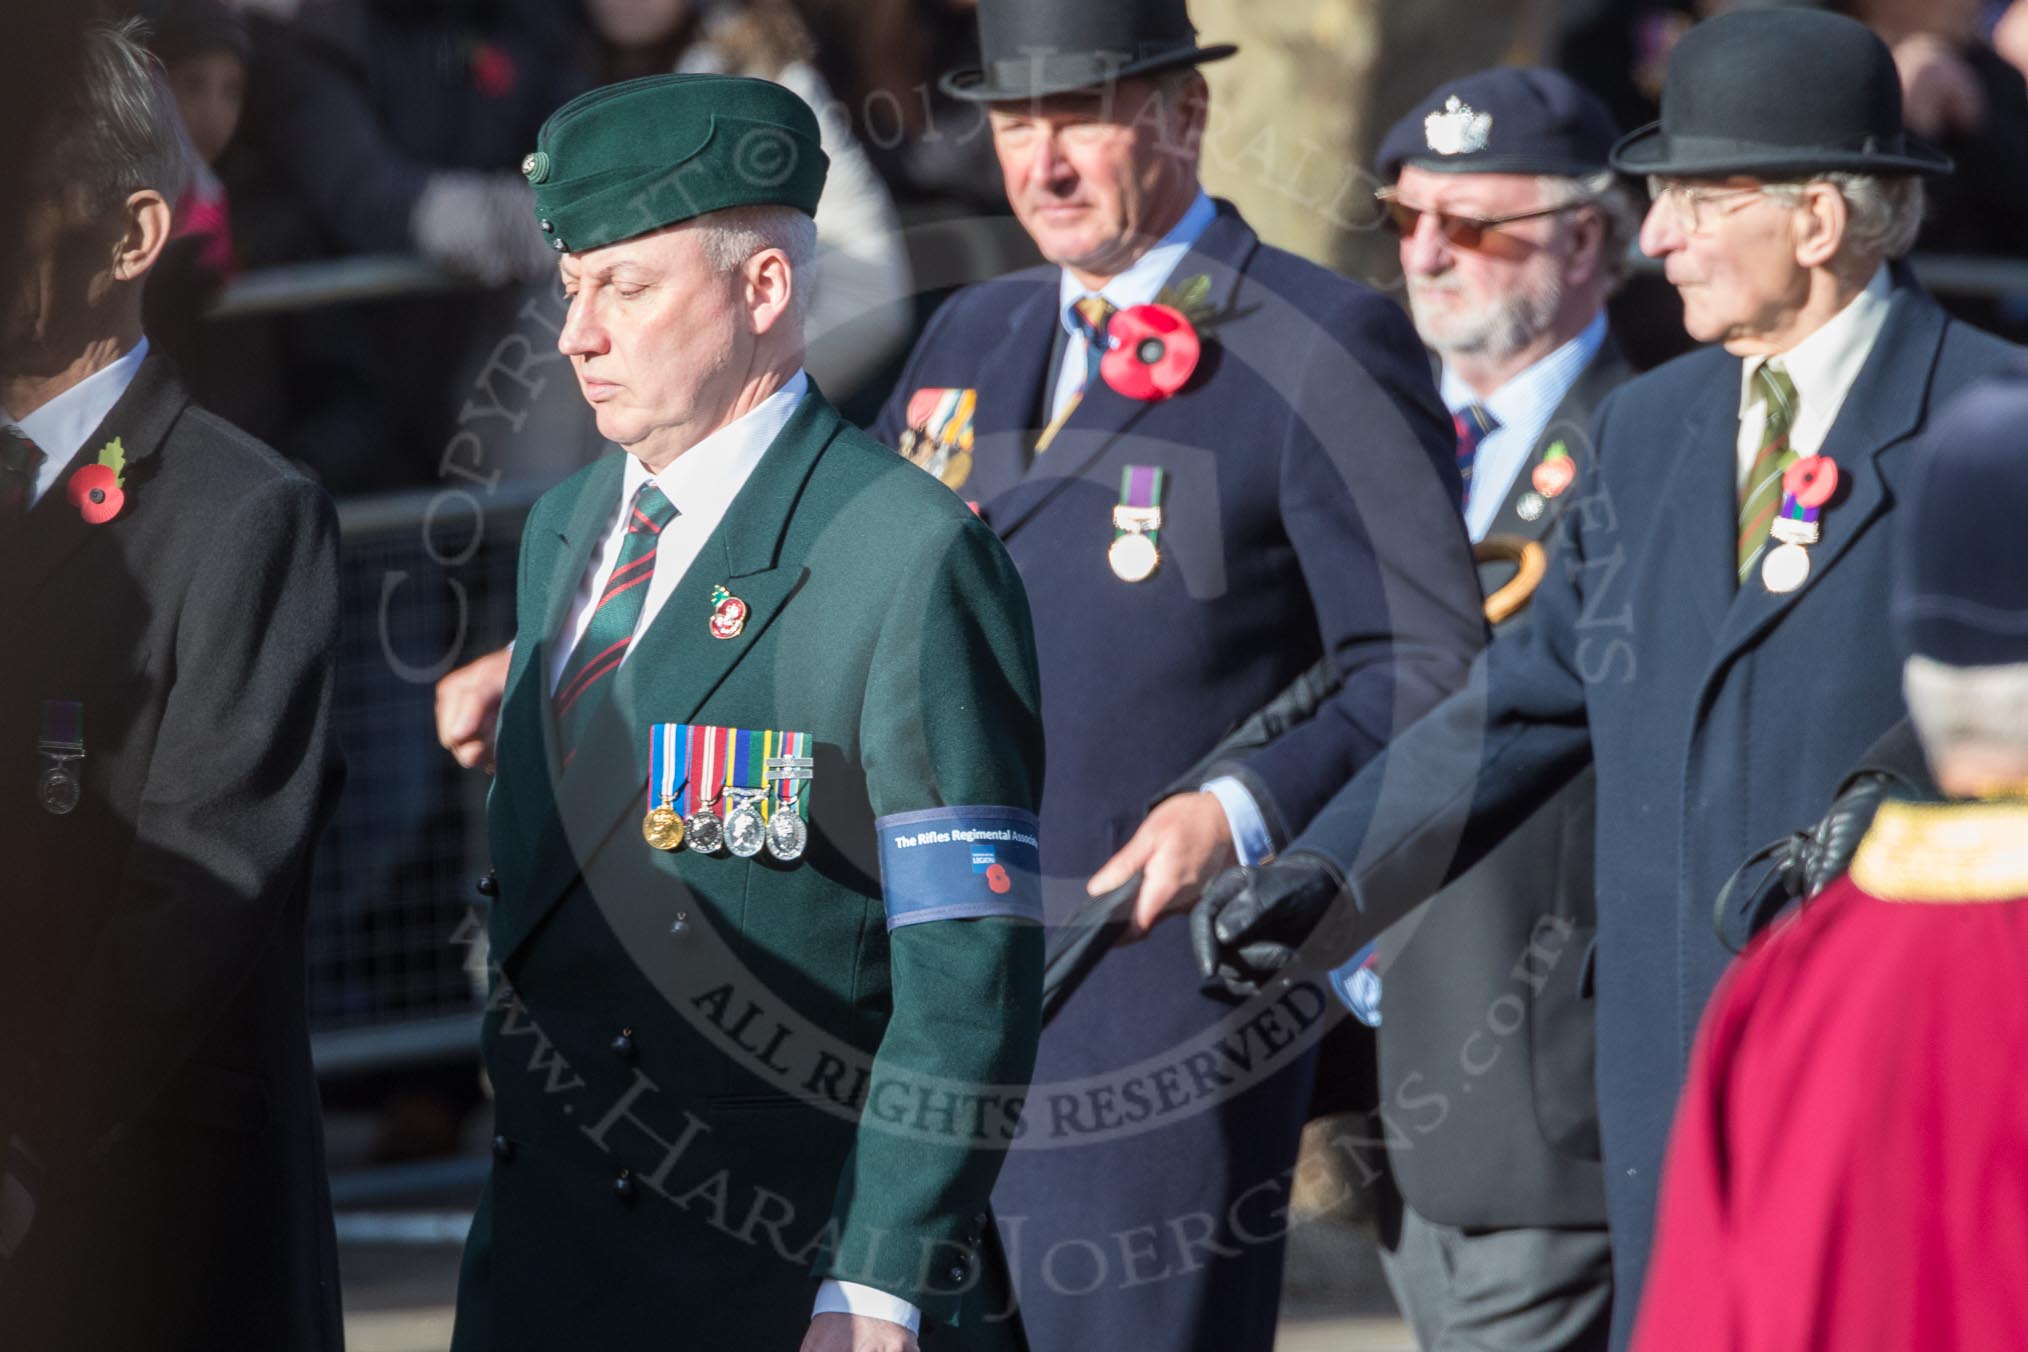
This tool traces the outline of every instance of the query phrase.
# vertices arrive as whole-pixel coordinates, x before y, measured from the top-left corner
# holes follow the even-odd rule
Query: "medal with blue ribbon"
[[[656,724],[651,728],[648,810],[643,823],[643,835],[648,844],[658,850],[673,851],[682,847],[686,833],[684,815],[676,806],[677,798],[687,787],[688,748],[682,724]]]
[[[649,779],[643,837],[651,847],[669,852],[682,848],[709,855],[724,849],[736,857],[751,858],[763,849],[782,862],[794,862],[806,849],[808,797],[813,767],[813,737],[807,732],[740,729],[705,725],[655,724],[650,729]]]
[[[1108,562],[1115,575],[1125,582],[1138,583],[1153,575],[1160,563],[1159,534],[1163,519],[1162,503],[1167,475],[1161,467],[1129,464],[1122,469],[1119,503],[1113,510],[1114,537],[1108,551]]]

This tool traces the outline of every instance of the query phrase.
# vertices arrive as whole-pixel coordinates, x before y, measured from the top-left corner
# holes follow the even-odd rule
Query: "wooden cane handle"
[[[1481,565],[1496,562],[1512,563],[1517,575],[1485,598],[1484,611],[1488,623],[1498,625],[1526,608],[1534,592],[1546,575],[1546,552],[1541,543],[1512,535],[1498,535],[1485,538],[1474,546],[1475,562]]]

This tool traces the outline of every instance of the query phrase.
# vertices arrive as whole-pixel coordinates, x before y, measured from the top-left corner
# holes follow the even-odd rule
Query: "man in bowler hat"
[[[1289,1172],[1309,1099],[1312,1051],[1330,997],[1315,983],[1240,1005],[1199,989],[1184,926],[1155,926],[1227,863],[1268,858],[1395,729],[1454,689],[1484,637],[1478,588],[1458,514],[1454,438],[1410,323],[1385,297],[1263,244],[1234,209],[1203,194],[1195,172],[1208,95],[1196,67],[1234,49],[1199,45],[1181,0],[1110,4],[989,0],[979,8],[983,64],[946,77],[950,92],[985,105],[1010,201],[1048,264],[960,291],[932,318],[875,430],[969,500],[1010,551],[1035,606],[1050,782],[1042,803],[1046,907],[1053,921],[1139,874],[1135,928],[1148,937],[1110,952],[1046,1030],[1024,1135],[1005,1171],[995,1202],[1031,1345],[1060,1352],[1134,1345],[1266,1352],[1274,1337]],[[1194,792],[1160,796],[1230,728],[1326,656],[1343,682],[1314,720],[1214,770]]]
[[[1897,523],[1891,628],[1902,653],[1908,710],[1940,792],[1901,791],[1883,801],[1841,876],[1768,933],[1724,978],[1705,1016],[1669,1148],[1651,1275],[1635,1345],[1644,1352],[1711,1349],[1981,1348],[2014,1346],[2028,1322],[2028,1238],[2020,1189],[2004,1184],[2028,1169],[2028,1093],[2015,1069],[2028,1054],[2028,1010],[2018,993],[2028,949],[2028,583],[2028,455],[2023,455],[2028,386],[2018,374],[1978,386],[1948,406],[1927,431]]]
[[[35,152],[8,165],[25,202],[22,253],[0,311],[0,868],[0,1347],[58,1352],[177,1347],[335,1349],[342,1345],[336,1256],[308,1031],[304,939],[312,850],[344,777],[329,730],[339,614],[337,519],[324,492],[263,445],[195,405],[143,328],[142,292],[171,232],[171,206],[192,169],[173,97],[133,26],[91,29],[76,85],[60,91]]]
[[[1552,794],[1509,839],[1339,975],[1353,1010],[1378,1023],[1379,1107],[1391,1181],[1381,1258],[1391,1286],[1426,1350],[1603,1348],[1613,1295],[1593,1089],[1593,1007],[1578,983],[1579,959],[1596,931],[1591,861],[1594,782],[1588,770]],[[1609,334],[1604,302],[1625,272],[1640,217],[1606,162],[1618,133],[1604,104],[1560,72],[1501,67],[1442,83],[1383,138],[1378,162],[1417,331],[1440,362],[1439,389],[1456,425],[1468,531],[1488,554],[1481,578],[1507,633],[1524,622],[1498,589],[1526,584],[1570,509],[1580,468],[1591,464],[1590,419],[1599,402],[1634,373]]]
[[[523,166],[569,302],[558,340],[605,437],[621,447],[543,496],[530,514],[520,553],[517,624],[488,813],[495,868],[488,938],[498,972],[482,1045],[497,1103],[493,1167],[465,1250],[453,1347],[459,1352],[695,1347],[850,1352],[1017,1348],[1018,1325],[987,1318],[1007,1303],[987,1205],[1035,1055],[1042,955],[1035,811],[1043,768],[1033,641],[1021,581],[996,538],[951,495],[841,420],[803,372],[802,312],[827,161],[808,105],[768,80],[671,74],[616,84],[568,103],[548,119]]]
[[[1314,959],[1338,958],[1478,861],[1552,792],[1589,766],[1596,772],[1598,942],[1584,964],[1598,994],[1598,1091],[1616,1290],[1641,1291],[1663,1147],[1697,1019],[1728,956],[1710,927],[1711,903],[1737,862],[1758,845],[1812,820],[1859,755],[1901,715],[1900,659],[1879,621],[1889,597],[1888,540],[1917,437],[1938,401],[2016,359],[2016,350],[1948,318],[1897,263],[1921,223],[1922,175],[1945,172],[1947,161],[1905,135],[1893,59],[1862,25],[1821,11],[1754,8],[1695,27],[1673,53],[1660,121],[1628,135],[1613,151],[1616,169],[1648,175],[1652,199],[1640,240],[1682,295],[1689,334],[1711,345],[1623,385],[1603,402],[1592,424],[1598,455],[1567,516],[1560,557],[1535,595],[1528,628],[1493,644],[1468,690],[1416,725],[1342,791],[1276,865],[1219,879],[1192,919],[1202,965],[1243,989],[1278,972],[1314,934]],[[1635,1305],[1625,1298],[1615,1308],[1615,1344],[1624,1344]]]

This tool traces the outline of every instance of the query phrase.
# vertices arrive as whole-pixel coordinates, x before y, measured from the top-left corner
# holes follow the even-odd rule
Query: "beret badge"
[[[1442,110],[1428,114],[1424,123],[1426,143],[1431,152],[1446,156],[1477,153],[1485,150],[1489,142],[1492,119],[1491,114],[1478,112],[1453,94],[1447,100]]]
[[[550,158],[546,152],[538,150],[526,155],[521,163],[521,172],[531,184],[543,182],[549,177],[551,166]]]

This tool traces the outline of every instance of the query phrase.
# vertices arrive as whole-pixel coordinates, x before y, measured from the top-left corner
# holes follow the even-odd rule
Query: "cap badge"
[[[532,183],[540,183],[548,177],[550,169],[550,158],[547,153],[539,150],[526,155],[520,165],[522,175]]]
[[[1446,156],[1481,152],[1488,146],[1492,121],[1491,114],[1478,112],[1454,95],[1448,97],[1443,109],[1428,115],[1424,123],[1427,147],[1434,153]]]

